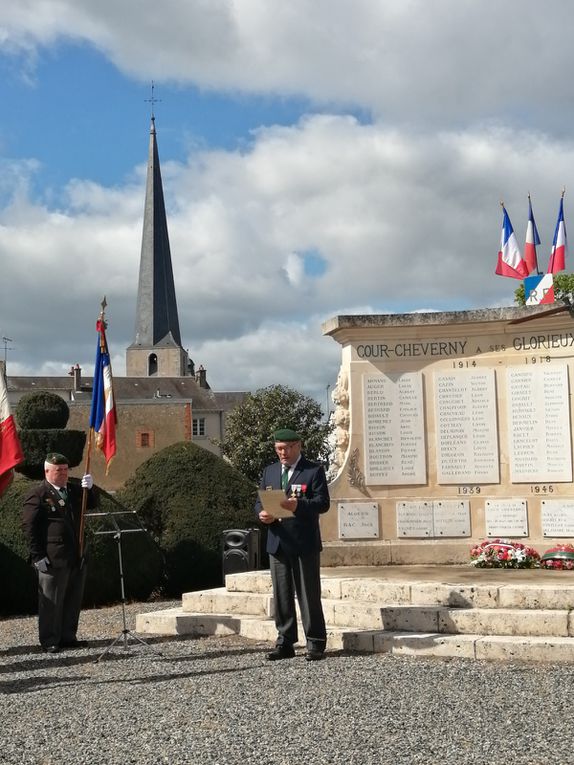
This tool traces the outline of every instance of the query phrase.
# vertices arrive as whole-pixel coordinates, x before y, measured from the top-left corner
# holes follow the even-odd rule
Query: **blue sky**
[[[151,81],[155,81],[155,113],[183,343],[196,363],[203,363],[215,390],[253,389],[282,381],[323,399],[326,386],[336,381],[341,349],[321,333],[321,323],[336,314],[461,309],[512,304],[517,281],[494,276],[501,224],[499,200],[505,201],[520,244],[524,240],[529,190],[542,240],[538,258],[546,267],[562,187],[566,185],[565,211],[567,227],[574,152],[571,130],[574,102],[569,98],[574,10],[566,0],[551,0],[552,13],[541,14],[534,0],[423,1],[319,0],[166,0],[161,4],[147,0],[5,0],[0,9],[0,234],[0,334],[15,338],[8,360],[10,374],[61,374],[77,362],[89,371],[93,362],[93,324],[103,292],[107,294],[114,369],[123,374],[126,348],[132,341],[149,134]],[[69,286],[63,298],[54,299],[63,278]]]

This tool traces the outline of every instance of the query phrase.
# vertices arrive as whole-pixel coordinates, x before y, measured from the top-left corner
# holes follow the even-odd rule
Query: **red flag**
[[[18,437],[13,416],[11,415],[9,406],[5,379],[3,371],[0,371],[0,497],[10,484],[13,478],[13,468],[25,459],[24,457]]]

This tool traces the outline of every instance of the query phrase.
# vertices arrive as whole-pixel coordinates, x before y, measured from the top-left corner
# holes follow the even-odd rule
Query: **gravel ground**
[[[394,656],[330,654],[324,662],[307,663],[301,654],[294,659],[271,663],[264,658],[269,646],[239,638],[153,638],[146,647],[130,639],[127,651],[122,640],[97,663],[98,657],[123,628],[121,606],[82,612],[80,637],[90,639],[89,647],[49,656],[38,649],[35,617],[0,620],[0,762],[15,765],[183,764],[256,765],[340,765],[464,763],[468,765],[533,763],[574,764],[572,698],[574,667],[400,658]],[[128,604],[128,628],[132,627],[138,612],[178,605],[173,603]]]

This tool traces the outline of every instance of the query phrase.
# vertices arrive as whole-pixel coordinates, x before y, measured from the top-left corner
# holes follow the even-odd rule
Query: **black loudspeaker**
[[[260,530],[256,528],[248,529],[230,529],[222,532],[222,552],[223,578],[228,574],[260,569],[261,564],[261,537]]]

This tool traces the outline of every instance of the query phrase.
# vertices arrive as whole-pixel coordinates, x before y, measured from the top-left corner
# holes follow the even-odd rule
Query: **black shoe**
[[[295,656],[295,649],[291,646],[279,645],[274,650],[267,654],[267,659],[271,661],[292,658]]]
[[[69,641],[62,641],[60,645],[63,648],[82,648],[88,646],[88,640],[80,640],[74,639]]]
[[[323,651],[315,650],[308,650],[305,656],[306,661],[316,661],[324,659],[325,655]]]
[[[49,653],[53,654],[61,652],[60,651],[60,647],[55,645],[50,645],[48,646],[42,646],[43,651]]]

